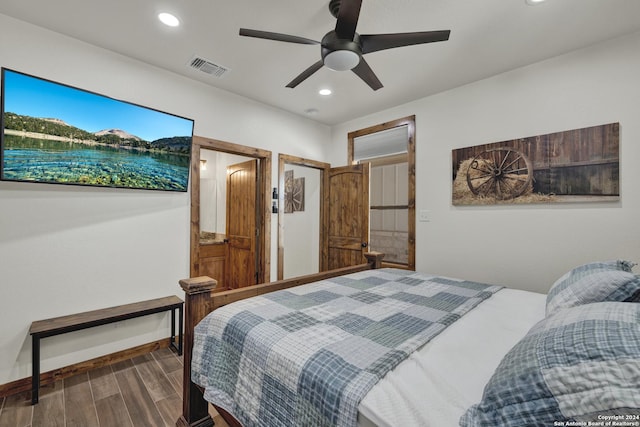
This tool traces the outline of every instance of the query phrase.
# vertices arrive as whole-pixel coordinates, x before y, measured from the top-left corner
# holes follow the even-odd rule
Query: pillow
[[[632,301],[640,295],[640,279],[632,273],[631,269],[635,264],[628,261],[611,261],[607,262],[596,262],[583,265],[573,269],[558,279],[552,286],[547,296],[546,307],[546,314],[548,315],[560,309],[596,302],[609,301]]]
[[[521,341],[514,346],[503,359],[486,386],[481,402],[468,409],[459,421],[462,427],[496,426],[540,426],[569,425],[568,420],[584,424],[612,420],[614,415],[640,415],[640,313],[640,304],[617,302],[603,302],[579,306],[559,311],[544,319],[534,326]]]

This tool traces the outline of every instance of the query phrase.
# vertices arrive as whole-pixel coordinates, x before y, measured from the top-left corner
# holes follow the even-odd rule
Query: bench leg
[[[172,310],[171,308],[171,329],[170,342],[170,346],[177,350],[176,342],[175,325],[176,324],[175,319],[176,311],[174,307]]]
[[[183,306],[177,307],[178,313],[178,333],[176,336],[176,324],[175,320],[176,314],[176,308],[172,309],[171,314],[171,329],[170,346],[174,348],[179,356],[183,355],[182,354],[183,342]],[[177,337],[177,343],[175,342]]]
[[[178,351],[178,355],[181,356],[183,351],[183,306],[181,305],[178,310],[179,314],[179,330],[178,332],[179,336]]]
[[[32,405],[38,403],[39,399],[40,371],[40,337],[36,335],[32,335]]]

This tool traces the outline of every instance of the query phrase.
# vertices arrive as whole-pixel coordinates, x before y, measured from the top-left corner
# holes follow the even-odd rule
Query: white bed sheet
[[[503,289],[479,305],[405,360],[373,387],[359,405],[358,426],[401,427],[457,426],[460,416],[472,405],[479,402],[485,386],[504,355],[520,340],[533,325],[544,317],[546,295],[513,289]]]

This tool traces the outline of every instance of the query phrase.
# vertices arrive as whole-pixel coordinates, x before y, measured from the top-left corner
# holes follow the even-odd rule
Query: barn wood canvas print
[[[453,205],[519,204],[535,203],[619,201],[619,122],[603,125],[457,149],[452,150],[452,169],[453,173],[452,198]]]
[[[152,109],[3,68],[2,73],[2,148],[0,152],[1,178],[5,181],[18,181],[174,191],[186,191],[188,187],[190,156],[193,128],[193,120]]]

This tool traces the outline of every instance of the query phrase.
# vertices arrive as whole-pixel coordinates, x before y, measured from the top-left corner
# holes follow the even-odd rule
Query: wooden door
[[[257,180],[257,160],[251,160],[246,162],[228,166],[227,171],[226,237],[228,242],[227,265],[227,284],[229,289],[234,289],[255,284],[257,283],[257,191],[258,187]]]
[[[209,276],[217,281],[216,291],[220,291],[227,290],[226,276],[225,272],[226,266],[226,261],[227,245],[220,243],[214,243],[210,244],[200,244],[199,253],[199,269],[198,276]]]
[[[328,191],[328,245],[327,268],[331,269],[360,264],[366,261],[363,254],[367,251],[369,235],[369,164],[360,164],[351,166],[333,168],[329,170],[327,187]]]

